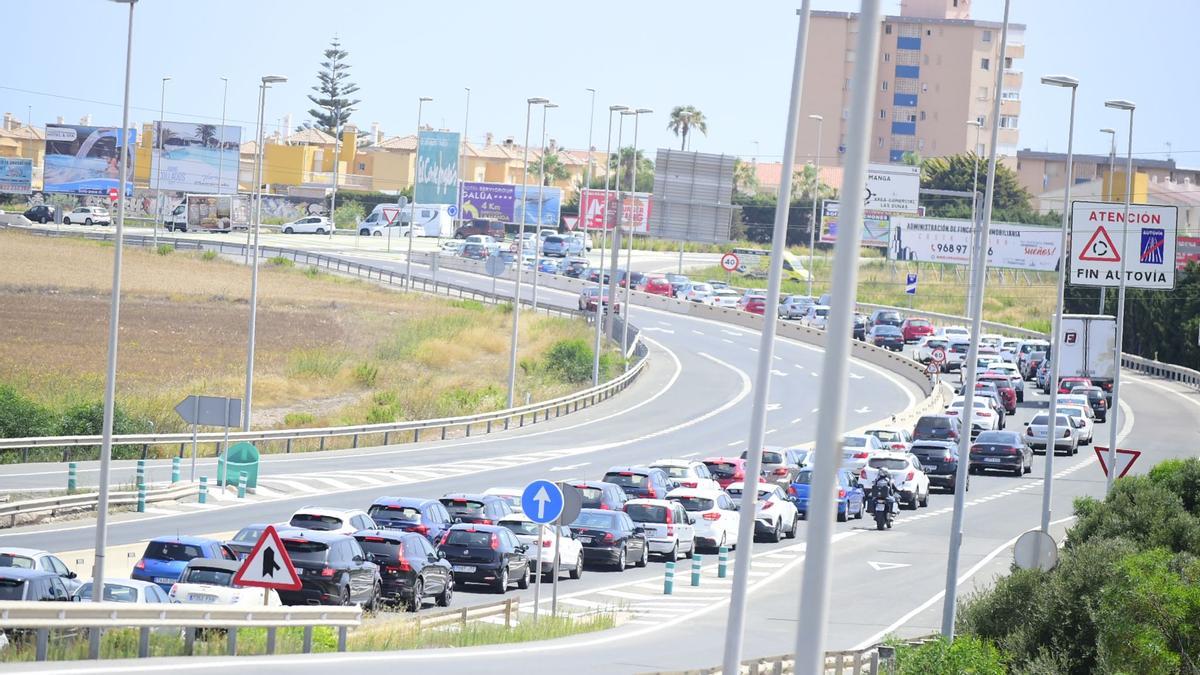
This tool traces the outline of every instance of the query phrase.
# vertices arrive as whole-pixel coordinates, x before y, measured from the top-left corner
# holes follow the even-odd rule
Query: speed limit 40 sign
[[[725,253],[720,260],[720,264],[723,269],[728,272],[733,272],[737,270],[740,264],[739,257],[733,253]]]

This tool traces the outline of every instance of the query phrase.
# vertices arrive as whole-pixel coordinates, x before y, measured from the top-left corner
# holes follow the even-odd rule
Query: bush
[[[896,644],[896,675],[955,675],[964,674],[987,675],[1003,675],[1007,672],[1003,656],[997,648],[988,641],[968,636],[958,636],[952,643],[942,637],[918,646]]]
[[[60,419],[56,435],[66,436],[85,435],[98,435],[102,433],[103,423],[103,401],[74,405],[66,410]],[[146,420],[135,418],[127,413],[120,404],[114,406],[113,434],[125,434],[148,433],[153,429]]]
[[[544,359],[543,369],[553,377],[567,383],[580,383],[591,380],[594,352],[584,339],[572,339],[557,342],[548,350]]]
[[[1184,509],[1194,515],[1200,516],[1200,459],[1194,458],[1188,458],[1183,460],[1170,460],[1164,461],[1152,468],[1148,475],[1151,481],[1178,495],[1182,501]]]
[[[277,256],[267,259],[268,264],[280,267],[294,267],[294,261],[283,256]]]
[[[304,274],[307,278],[313,279],[317,278],[321,274],[318,268],[313,266],[305,267]]]
[[[215,260],[218,256],[217,252],[213,250],[206,250],[200,256],[202,260],[206,261],[210,261]]]
[[[361,363],[355,367],[354,374],[354,379],[367,388],[374,387],[379,373],[379,367],[371,363]]]
[[[164,244],[159,244],[156,250],[157,254],[161,256],[165,256],[170,254],[174,251],[174,247],[170,244]]]
[[[334,210],[333,215],[333,221],[336,227],[345,228],[353,227],[358,221],[364,217],[365,213],[363,206],[359,203],[355,201],[348,201],[343,203]]]
[[[1148,476],[1135,476],[1121,479],[1115,482],[1113,490],[1103,502],[1089,497],[1077,499],[1074,506],[1078,520],[1066,543],[1067,550],[1094,539],[1127,539],[1142,549],[1161,547],[1177,552],[1187,551],[1200,556],[1200,518],[1186,511],[1181,497],[1163,484],[1158,483]],[[1160,472],[1165,483],[1171,471]]]
[[[53,415],[49,410],[17,392],[14,388],[8,385],[0,385],[0,438],[17,438],[54,435],[55,429],[55,421]]]
[[[289,360],[289,375],[331,379],[337,375],[346,359],[345,354],[330,352],[324,349],[316,348],[310,349],[298,350],[292,353]]]
[[[297,427],[315,423],[315,417],[312,413],[304,412],[293,412],[285,415],[284,422],[285,426],[290,427]]]

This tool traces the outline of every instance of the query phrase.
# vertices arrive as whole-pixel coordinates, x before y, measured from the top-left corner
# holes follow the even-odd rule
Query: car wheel
[[[921,497],[919,501],[919,507],[928,507],[929,490],[928,485],[924,493]]]
[[[91,226],[93,223],[92,219],[89,218],[85,219],[84,224],[86,226]]]
[[[533,574],[530,564],[526,561],[525,569],[522,575],[518,580],[517,584],[518,588],[523,590],[528,588]]]
[[[776,521],[775,527],[772,536],[772,542],[777,543],[782,540],[783,536],[782,523],[782,518]]]
[[[1027,474],[1031,473],[1032,469],[1032,454],[1029,461],[1024,467],[1024,473]]]
[[[413,595],[408,607],[408,611],[413,612],[418,612],[423,604],[424,587],[424,583],[422,579],[418,578],[415,582],[413,590]]]
[[[1025,473],[1025,467],[1023,462],[1019,467],[1013,470],[1013,475],[1017,477],[1022,477]]]
[[[345,606],[351,606],[351,599],[350,590],[348,586],[342,589],[340,597],[340,605]]]
[[[507,567],[503,567],[500,572],[499,576],[493,585],[493,590],[498,593],[503,594],[507,592],[509,581],[509,577]]]
[[[359,230],[359,235],[362,236],[370,236],[371,234],[370,230],[367,228],[363,228]]]
[[[293,234],[294,232],[293,228],[289,227],[285,227],[283,231],[284,234]]]
[[[643,541],[642,551],[640,557],[636,563],[636,567],[642,568],[646,567],[648,563],[648,546]]]
[[[570,570],[569,574],[570,578],[576,580],[580,579],[583,573],[583,557],[581,552],[577,557],[576,563],[573,569]]]
[[[787,538],[792,539],[796,538],[798,533],[798,523],[799,519],[798,514],[793,519],[790,528],[787,533]]]
[[[679,560],[679,545],[677,540],[672,548],[665,556],[665,560],[672,562]]]
[[[326,231],[322,228],[317,228],[316,230],[316,234],[320,235],[324,235]]]
[[[856,519],[860,520],[865,517],[865,506],[866,502],[865,499],[860,501],[860,507],[855,517]]]
[[[848,515],[849,504],[847,503],[846,511],[840,510],[837,513],[837,522],[846,522]]]
[[[442,592],[437,595],[435,600],[437,605],[443,607],[447,607],[451,604],[453,596],[453,578],[447,580],[446,585]]]
[[[615,563],[613,567],[618,571],[624,571],[626,568],[626,552],[625,548],[622,548],[618,555],[617,561]]]
[[[382,238],[384,236],[382,231],[377,231],[373,233],[373,236]]]

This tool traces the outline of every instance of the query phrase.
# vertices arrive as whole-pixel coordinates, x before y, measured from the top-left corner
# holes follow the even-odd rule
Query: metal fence
[[[854,650],[826,652],[822,671],[828,675],[876,675],[895,672],[895,660],[896,648],[892,645],[877,644],[862,650]],[[736,675],[791,675],[795,673],[795,654],[787,654],[743,660]],[[701,669],[643,674],[644,675],[720,675],[724,672],[721,666]],[[901,642],[900,645],[917,646],[936,639],[937,635],[930,635]]]

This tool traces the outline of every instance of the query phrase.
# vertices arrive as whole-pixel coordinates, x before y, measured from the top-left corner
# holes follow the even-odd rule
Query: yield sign
[[[260,587],[281,590],[300,590],[301,581],[274,527],[268,525],[234,577],[233,585]]]
[[[1079,256],[1079,260],[1094,262],[1120,262],[1120,253],[1104,227],[1100,225],[1094,232]]]
[[[1124,477],[1130,469],[1136,460],[1142,454],[1141,451],[1117,448],[1116,451],[1116,465],[1119,470],[1117,474],[1118,478]],[[1108,451],[1108,447],[1098,446],[1093,446],[1106,477],[1109,475],[1109,468],[1106,463]]]
[[[868,564],[877,571],[881,571],[906,567],[911,566],[911,564],[890,562],[868,561]]]
[[[385,208],[381,209],[383,217],[388,225],[391,225],[399,214],[401,210],[399,207],[393,208]]]

